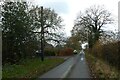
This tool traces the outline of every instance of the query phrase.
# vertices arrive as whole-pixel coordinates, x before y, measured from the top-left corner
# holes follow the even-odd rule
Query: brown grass
[[[120,78],[118,75],[120,74],[117,69],[112,66],[111,66],[107,63],[102,60],[96,58],[89,54],[87,54],[86,57],[90,67],[92,74],[94,74],[93,78],[96,78],[94,77],[99,78],[106,78],[104,79],[109,80],[109,78],[118,78],[119,77]]]

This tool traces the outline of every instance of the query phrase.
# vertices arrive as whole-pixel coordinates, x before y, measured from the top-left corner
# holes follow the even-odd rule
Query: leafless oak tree
[[[98,39],[99,41],[99,37],[102,35],[100,34],[104,32],[103,31],[102,27],[103,27],[107,24],[109,24],[113,22],[113,20],[111,16],[111,13],[107,10],[103,7],[105,6],[98,6],[94,5],[94,6],[89,7],[91,8],[86,9],[84,13],[81,13],[80,11],[80,13],[77,17],[75,21],[75,23],[72,31],[72,35],[76,35],[77,33],[81,33],[78,35],[82,35],[82,39],[83,38],[86,40],[88,40],[89,46],[90,47],[91,47],[95,44]]]

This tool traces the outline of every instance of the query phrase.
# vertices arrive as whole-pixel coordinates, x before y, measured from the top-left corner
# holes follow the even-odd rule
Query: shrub
[[[59,56],[69,56],[73,54],[73,49],[71,48],[66,48],[62,49],[59,53]]]
[[[99,43],[99,42],[94,45],[91,51],[92,54],[96,57],[102,59],[111,65],[117,67],[119,70],[120,68],[120,61],[119,63],[120,59],[120,53],[119,55],[120,50],[120,46],[118,45],[120,45],[120,41],[118,42],[114,42],[106,44],[103,45]]]
[[[45,56],[55,56],[55,51],[50,49],[46,49],[44,53],[45,53]]]

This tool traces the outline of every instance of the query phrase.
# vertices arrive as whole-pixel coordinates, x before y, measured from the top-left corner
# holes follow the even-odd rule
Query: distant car
[[[77,54],[77,50],[74,50],[73,53],[76,54]]]

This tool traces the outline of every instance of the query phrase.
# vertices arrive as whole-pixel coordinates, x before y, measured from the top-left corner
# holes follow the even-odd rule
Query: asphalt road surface
[[[74,61],[73,63],[75,56],[73,56],[68,59],[63,63],[49,71],[38,78],[64,78],[70,70],[73,65]]]
[[[88,66],[86,63],[86,61],[84,55],[86,55],[82,52],[80,52],[80,53],[69,58],[63,63],[49,71],[38,78],[90,78],[90,74]]]
[[[69,73],[67,77],[68,78],[90,78],[90,75],[89,68],[87,64],[85,59],[85,55],[82,53],[77,55],[75,65],[74,63],[73,67]]]

